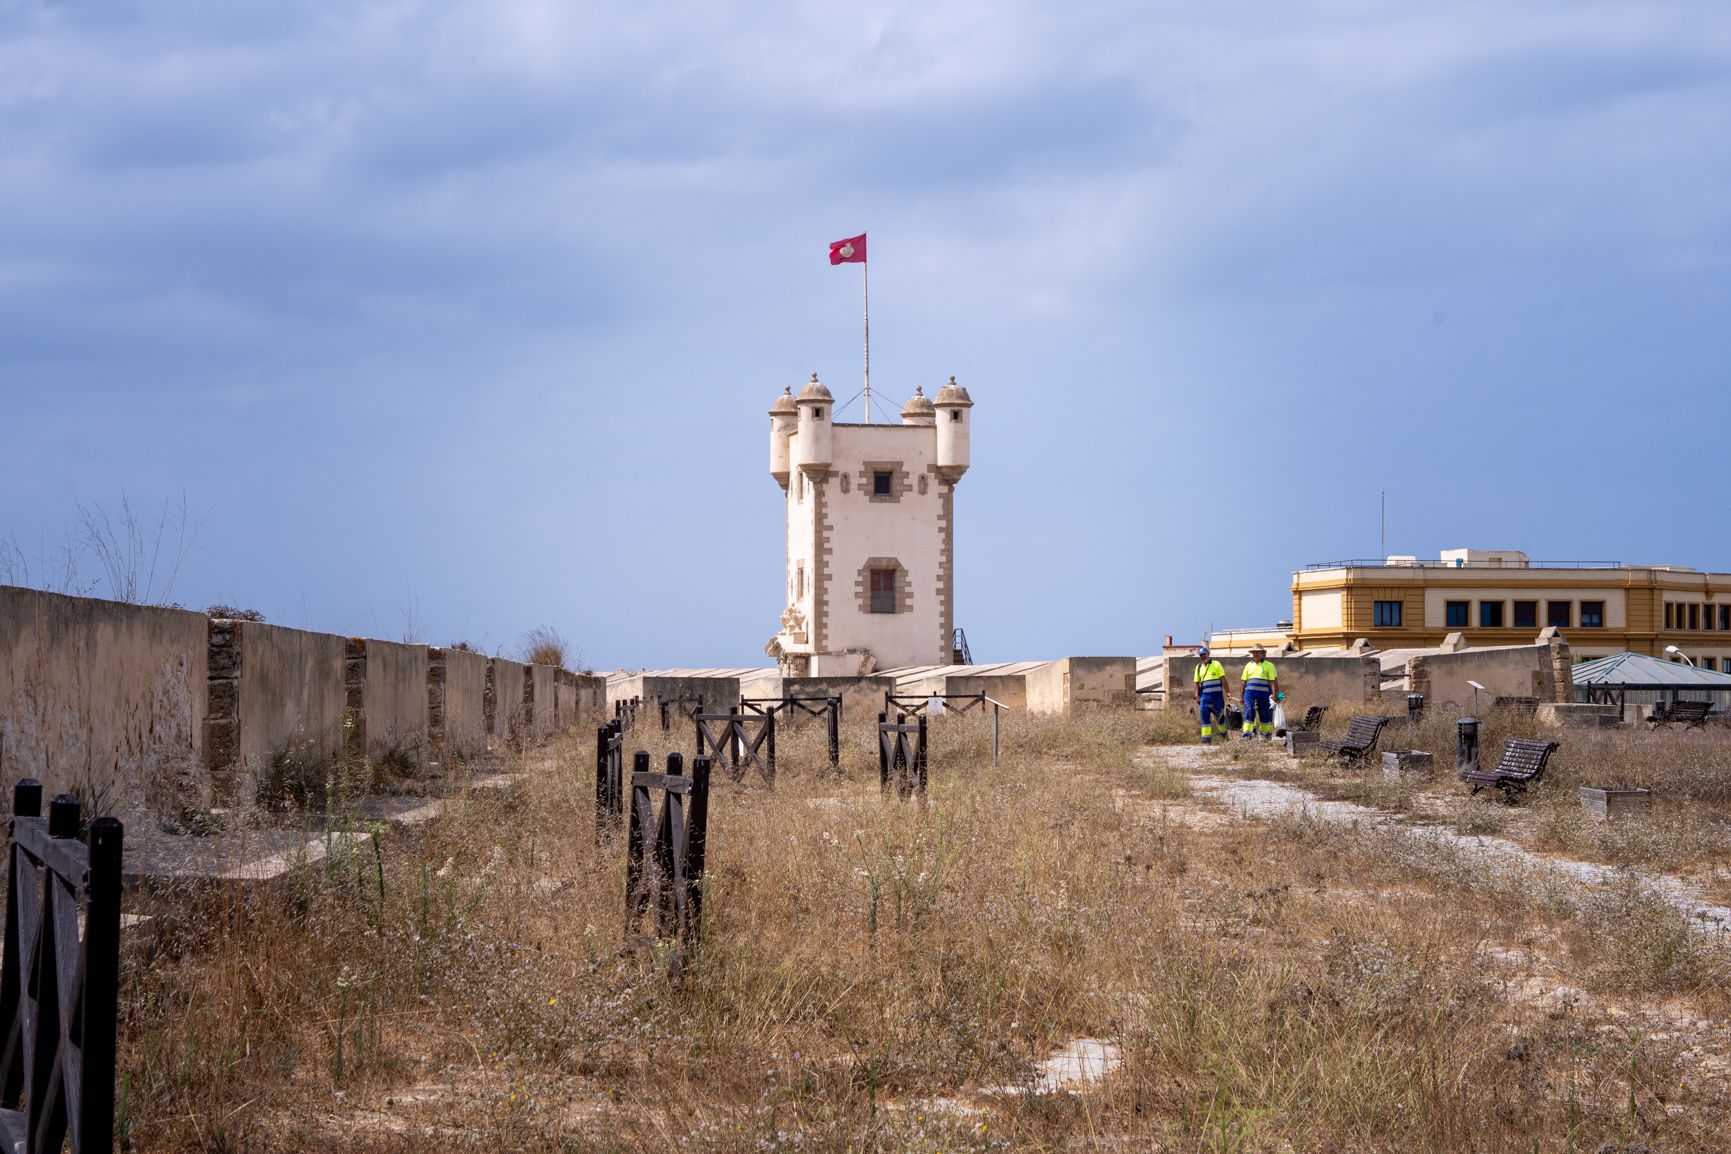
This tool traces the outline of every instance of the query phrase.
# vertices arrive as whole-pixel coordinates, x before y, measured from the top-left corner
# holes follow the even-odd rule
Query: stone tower
[[[931,400],[919,388],[901,412],[901,425],[833,423],[833,397],[814,375],[796,398],[788,388],[771,408],[770,472],[786,492],[786,605],[779,631],[765,647],[786,676],[846,676],[909,665],[946,664],[952,659],[954,488],[968,468],[972,399],[952,378]]]

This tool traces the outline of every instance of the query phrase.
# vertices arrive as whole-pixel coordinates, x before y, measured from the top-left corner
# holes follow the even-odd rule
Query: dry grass
[[[930,796],[923,806],[882,799],[868,729],[850,718],[841,775],[826,772],[818,725],[783,732],[776,789],[719,786],[712,804],[703,950],[679,984],[652,957],[621,950],[623,850],[593,845],[591,745],[578,739],[523,767],[526,785],[516,802],[473,795],[417,839],[364,837],[293,889],[266,900],[216,902],[165,935],[156,959],[127,969],[123,1037],[127,1139],[134,1150],[906,1151],[1103,1148],[1216,1151],[1714,1150],[1728,1122],[1724,1025],[1697,1026],[1723,1011],[1721,954],[1688,938],[1637,890],[1589,901],[1496,884],[1381,834],[1308,822],[1238,823],[1198,807],[1181,772],[1140,746],[1190,735],[1179,717],[1109,712],[1071,721],[1009,720],[1001,767],[992,768],[985,724],[962,716],[934,721]],[[1088,1093],[1026,1093],[1033,1064],[1073,1037],[1107,1038],[1122,1047],[1123,1067]],[[661,754],[670,743],[647,725],[631,737]]]

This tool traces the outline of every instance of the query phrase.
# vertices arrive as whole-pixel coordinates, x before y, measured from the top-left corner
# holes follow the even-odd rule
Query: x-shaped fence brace
[[[880,787],[887,794],[893,785],[898,795],[903,801],[916,792],[923,799],[927,785],[927,718],[922,714],[910,725],[905,714],[897,713],[895,722],[889,722],[886,714],[879,714],[877,727],[880,765]]]
[[[787,695],[779,698],[741,698],[740,708],[749,713],[762,716],[773,716],[778,713],[825,718],[829,767],[834,771],[840,768],[840,734],[842,711],[842,698],[836,695],[810,696]]]
[[[54,798],[47,821],[40,818],[42,786],[27,778],[15,787],[7,886],[4,950],[0,963],[0,1142],[7,1151],[58,1152],[68,1140],[73,1154],[113,1149],[119,960],[122,824],[106,816],[91,823],[89,847],[80,842],[80,803],[69,794]]]
[[[741,781],[749,767],[756,767],[766,784],[773,786],[776,772],[775,717],[773,713],[762,715],[742,713],[736,708],[728,714],[696,714],[693,718],[696,729],[696,753],[700,758],[706,755],[718,759],[732,781]]]
[[[649,755],[641,751],[633,758],[637,767],[631,777],[632,798],[627,842],[626,941],[641,946],[670,941],[675,945],[671,963],[676,975],[682,964],[681,950],[689,951],[697,942],[701,925],[702,880],[705,860],[710,759],[700,756],[693,759],[691,776],[685,776],[682,754],[668,753],[665,774],[648,771]],[[656,913],[654,934],[641,933],[642,918],[653,907]],[[654,792],[663,793],[659,812],[654,805]]]

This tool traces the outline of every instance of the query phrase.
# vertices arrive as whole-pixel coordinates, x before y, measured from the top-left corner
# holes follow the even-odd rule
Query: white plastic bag
[[[1272,722],[1275,732],[1283,734],[1286,730],[1286,718],[1282,704],[1278,702],[1273,705],[1272,716]]]

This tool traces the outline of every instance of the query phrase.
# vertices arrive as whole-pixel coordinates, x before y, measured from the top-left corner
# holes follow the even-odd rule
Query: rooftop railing
[[[1630,567],[1625,563],[1613,561],[1528,561],[1523,562],[1490,560],[1430,560],[1392,561],[1385,559],[1365,559],[1361,558],[1306,564],[1303,571],[1313,571],[1346,568],[1431,569],[1618,569]]]

